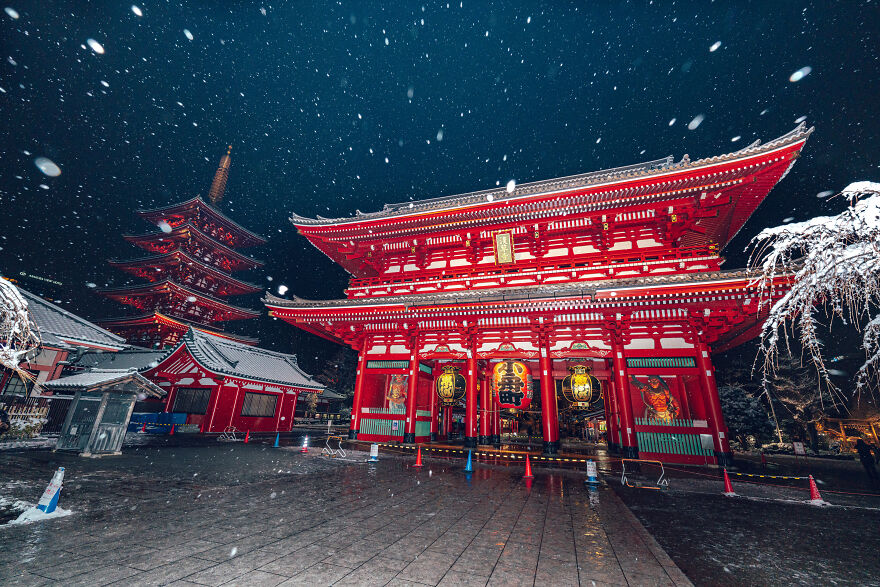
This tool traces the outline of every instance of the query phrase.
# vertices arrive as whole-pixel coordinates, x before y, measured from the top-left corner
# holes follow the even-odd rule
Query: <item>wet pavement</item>
[[[214,440],[183,436],[142,439],[144,446],[127,448],[122,456],[90,460],[48,451],[6,451],[0,455],[0,497],[36,501],[57,465],[68,471],[60,504],[74,515],[27,526],[0,528],[0,584],[246,585],[683,585],[689,582],[609,487],[587,490],[581,472],[536,470],[533,482],[523,481],[521,463],[489,466],[479,465],[471,476],[463,473],[461,459],[426,459],[424,469],[411,468],[412,458],[383,454],[379,463],[367,464],[365,453],[350,452],[345,460],[324,458],[314,447],[308,456],[298,453],[299,438],[284,439],[287,446],[274,450],[269,444],[223,444]]]

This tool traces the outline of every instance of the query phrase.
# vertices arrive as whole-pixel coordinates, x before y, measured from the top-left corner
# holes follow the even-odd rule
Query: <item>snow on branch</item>
[[[880,361],[880,215],[880,183],[862,181],[851,184],[840,193],[849,201],[848,209],[835,216],[826,216],[763,230],[751,242],[750,268],[757,272],[761,303],[769,312],[761,334],[761,349],[765,385],[775,368],[780,342],[788,345],[790,334],[796,332],[803,347],[810,356],[833,403],[844,397],[832,382],[825,364],[819,332],[825,325],[820,319],[827,319],[829,328],[835,318],[864,329],[862,345],[867,357],[856,377],[856,391],[875,389]]]
[[[41,345],[41,341],[38,330],[30,314],[27,302],[15,286],[7,280],[0,278],[0,366],[13,370],[21,376],[30,375],[20,368],[20,364],[32,357]]]

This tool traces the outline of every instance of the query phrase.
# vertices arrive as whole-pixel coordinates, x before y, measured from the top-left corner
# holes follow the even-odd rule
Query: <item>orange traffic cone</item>
[[[526,456],[525,470],[524,479],[533,479],[534,477],[532,473],[529,455]]]
[[[175,424],[172,424],[171,427],[169,434],[170,435],[174,435],[175,431]]]
[[[810,501],[808,502],[814,505],[830,505],[823,500],[819,491],[816,483],[812,475],[809,475]]]
[[[249,443],[249,431],[250,430],[246,431],[246,435],[244,441],[245,444]]]
[[[417,452],[417,457],[414,466],[419,468],[423,467],[422,460],[421,448],[419,445]]]
[[[728,497],[737,496],[733,489],[728,474],[726,467],[723,471],[724,487],[724,495]]]

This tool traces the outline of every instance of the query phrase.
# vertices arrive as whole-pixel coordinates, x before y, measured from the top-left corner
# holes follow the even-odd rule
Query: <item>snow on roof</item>
[[[29,309],[34,320],[39,329],[44,345],[51,346],[97,346],[112,350],[120,350],[125,347],[125,339],[114,334],[23,289],[19,288],[22,294],[27,300]]]
[[[279,353],[239,343],[212,335],[190,328],[182,338],[180,344],[186,345],[187,349],[196,361],[209,371],[241,378],[263,382],[310,389],[320,393],[325,387],[299,368],[295,355]]]
[[[153,397],[162,397],[166,392],[148,380],[136,371],[132,369],[96,369],[89,371],[58,379],[42,384],[42,388],[53,391],[116,391],[124,393],[131,392],[135,390],[141,391]]]
[[[95,349],[90,349],[73,359],[69,359],[68,364],[73,368],[128,370],[134,369],[141,371],[153,367],[168,354],[168,350],[155,350],[134,346],[130,346],[118,352],[105,352]]]

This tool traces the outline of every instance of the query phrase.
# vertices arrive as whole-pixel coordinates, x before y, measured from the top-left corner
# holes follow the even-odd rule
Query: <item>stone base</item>
[[[466,448],[470,448],[472,449],[477,447],[477,437],[465,437],[464,442],[464,447]]]
[[[357,439],[358,431],[356,430],[349,430],[348,435],[348,439],[353,440]]]
[[[560,443],[557,439],[557,441],[545,441],[543,444],[543,455],[548,456],[552,456],[558,454],[560,445]]]
[[[431,432],[430,435],[430,440],[431,442],[435,442],[437,439],[437,433],[435,432]]]
[[[718,466],[723,467],[731,467],[734,463],[734,458],[732,452],[723,452],[713,451],[714,455],[717,460]]]
[[[618,454],[619,450],[619,445],[616,443],[610,442],[606,442],[608,452],[614,454]]]
[[[501,436],[499,435],[493,435],[489,438],[491,439],[490,441],[493,446],[500,446],[501,444]]]
[[[408,444],[415,444],[415,433],[404,433],[403,438],[403,443]]]
[[[489,436],[485,436],[481,435],[479,436],[478,437],[478,444],[481,445],[490,445],[491,443],[491,437]]]

